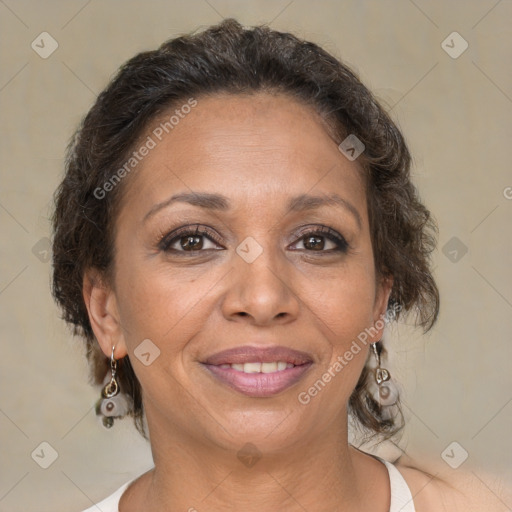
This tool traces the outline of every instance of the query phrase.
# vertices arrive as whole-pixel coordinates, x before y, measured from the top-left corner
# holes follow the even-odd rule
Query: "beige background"
[[[0,216],[1,233],[0,316],[2,339],[0,415],[1,442],[0,511],[81,511],[152,465],[149,447],[127,420],[108,431],[101,427],[92,408],[99,391],[87,385],[87,370],[78,339],[74,340],[62,321],[49,293],[50,264],[45,260],[44,239],[49,236],[49,203],[62,174],[64,149],[74,128],[120,64],[137,52],[154,48],[167,38],[234,16],[247,25],[270,21],[273,28],[291,31],[320,44],[353,67],[384,102],[404,131],[415,160],[414,177],[423,198],[440,224],[439,247],[434,260],[442,298],[441,318],[429,337],[402,325],[389,333],[392,369],[405,390],[404,405],[408,425],[399,446],[426,467],[438,464],[450,473],[440,454],[455,440],[470,454],[462,468],[471,468],[495,496],[497,505],[508,511],[495,484],[484,475],[512,470],[511,422],[512,418],[512,274],[511,265],[512,176],[510,163],[512,103],[512,4],[511,0],[447,1],[442,0],[304,1],[167,0],[163,1],[36,1],[0,0],[0,77],[1,147]],[[42,31],[50,33],[60,46],[51,56],[43,60],[30,46]],[[455,60],[442,49],[441,42],[455,30],[469,43],[469,48]],[[59,455],[49,469],[42,469],[30,455],[45,440]],[[468,250],[456,263],[448,258],[455,236]],[[392,446],[371,449],[390,456]],[[462,448],[456,447],[454,457],[460,457]]]

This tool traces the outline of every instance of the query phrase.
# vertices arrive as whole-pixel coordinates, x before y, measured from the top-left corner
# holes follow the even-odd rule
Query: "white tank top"
[[[415,509],[411,492],[405,480],[397,468],[391,463],[379,457],[375,457],[379,460],[384,463],[388,470],[390,480],[391,494],[390,512],[415,512]]]
[[[389,512],[415,512],[415,509],[412,496],[409,488],[403,477],[396,467],[391,463],[379,457],[373,456],[384,464],[388,470],[391,490],[391,500]],[[136,477],[123,485],[111,495],[102,501],[82,512],[98,512],[99,509],[102,512],[119,512],[118,506],[121,496],[131,483],[139,477]]]

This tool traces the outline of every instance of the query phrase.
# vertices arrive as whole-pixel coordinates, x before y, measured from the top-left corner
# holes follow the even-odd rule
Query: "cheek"
[[[309,293],[308,305],[314,312],[316,317],[320,318],[326,326],[326,333],[334,346],[341,348],[373,322],[373,309],[375,297],[375,287],[373,270],[366,263],[361,261],[352,263],[323,281],[318,282],[312,293]]]
[[[201,324],[200,318],[205,316],[205,308],[210,307],[206,296],[222,275],[215,271],[195,273],[178,268],[173,268],[164,262],[156,265],[148,265],[141,262],[128,265],[121,260],[118,267],[120,276],[130,276],[119,278],[117,285],[119,300],[119,312],[125,332],[126,341],[131,352],[144,339],[149,338],[162,350],[177,352],[187,340]]]
[[[324,360],[312,377],[306,392],[312,398],[316,393],[321,396],[318,408],[322,402],[335,413],[339,412],[349,399],[358,381],[367,359],[368,351],[368,344],[364,340],[369,327],[373,324],[372,306],[373,294],[374,290],[370,278],[358,275],[359,279],[350,282],[346,281],[337,288],[323,297],[322,304],[314,312],[314,316],[322,319],[319,323],[328,344]]]
[[[185,384],[190,379],[183,361],[187,345],[204,326],[212,305],[205,296],[205,290],[210,290],[215,282],[212,276],[205,274],[204,278],[183,277],[184,272],[173,270],[164,265],[145,269],[142,266],[125,271],[131,277],[119,286],[121,298],[119,312],[125,328],[124,335],[132,365],[148,400],[156,402],[159,408],[164,407],[159,398],[165,388],[165,396],[172,396],[173,403],[181,403],[183,408],[189,408],[190,404],[181,386],[191,389]],[[139,359],[139,355],[150,352],[146,361]],[[148,340],[153,344],[142,345],[143,340]]]
[[[316,318],[320,319],[319,326],[329,344],[330,357],[326,354],[326,358],[315,378],[332,383],[328,385],[330,390],[324,396],[334,397],[337,406],[348,399],[358,380],[367,358],[368,345],[365,341],[369,327],[373,326],[373,309],[375,294],[375,288],[373,268],[365,262],[361,261],[356,264],[352,264],[337,275],[309,304]]]

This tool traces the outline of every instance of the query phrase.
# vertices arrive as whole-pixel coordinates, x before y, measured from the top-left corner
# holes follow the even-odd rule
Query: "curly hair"
[[[249,94],[259,91],[284,94],[315,108],[340,142],[351,133],[364,143],[364,151],[357,160],[364,172],[370,229],[376,276],[393,276],[393,284],[388,303],[388,310],[400,304],[395,319],[415,311],[415,324],[427,332],[437,320],[439,309],[439,292],[431,272],[431,254],[436,245],[437,225],[421,201],[410,177],[411,157],[403,136],[384,109],[351,69],[314,43],[262,26],[245,28],[234,19],[228,19],[199,33],[183,35],[165,42],[156,50],[139,53],[122,65],[81,122],[67,148],[64,177],[54,195],[53,228],[53,265],[52,292],[63,313],[63,319],[73,326],[73,333],[85,339],[93,383],[100,384],[108,369],[108,360],[101,351],[92,330],[82,292],[84,272],[89,269],[98,269],[107,282],[113,276],[115,221],[127,179],[99,199],[97,191],[127,159],[150,122],[187,98],[218,93]],[[394,418],[388,418],[368,391],[369,368],[365,367],[349,401],[349,412],[368,433],[390,437],[402,428]],[[132,414],[137,429],[145,437],[141,388],[127,356],[120,361],[118,372],[121,386],[134,400]]]

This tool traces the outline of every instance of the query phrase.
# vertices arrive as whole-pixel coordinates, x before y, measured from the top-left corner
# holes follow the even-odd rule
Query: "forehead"
[[[249,95],[220,94],[198,97],[193,108],[173,107],[152,121],[141,138],[142,142],[151,140],[153,146],[141,160],[128,182],[124,203],[129,202],[133,208],[148,209],[154,204],[177,192],[202,191],[217,192],[234,197],[247,204],[286,195],[293,196],[306,193],[327,194],[337,191],[357,203],[365,203],[363,171],[358,163],[347,160],[338,149],[338,142],[325,122],[312,107],[281,94],[256,93]]]

